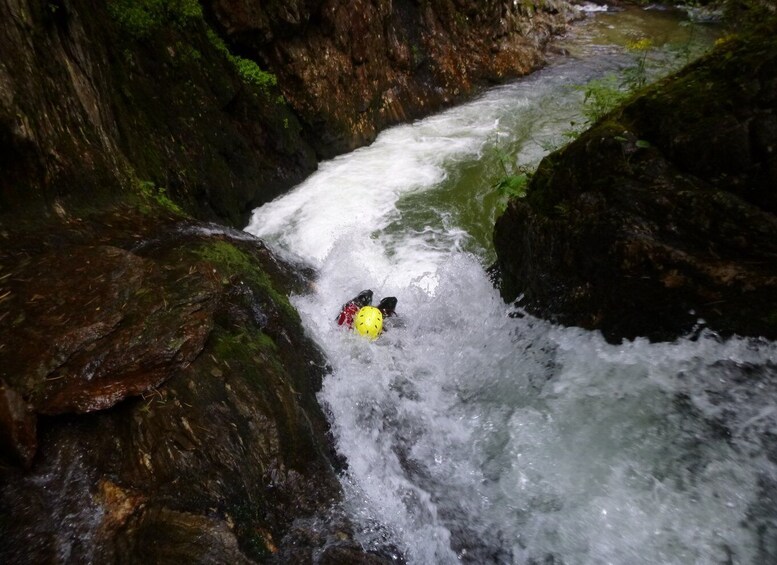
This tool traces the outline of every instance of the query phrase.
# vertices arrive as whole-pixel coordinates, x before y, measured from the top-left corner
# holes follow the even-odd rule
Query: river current
[[[671,343],[651,344],[642,339],[611,346],[596,332],[555,326],[528,316],[510,317],[515,308],[502,302],[485,270],[494,257],[490,234],[501,202],[493,187],[507,157],[509,167],[533,166],[582,119],[583,83],[634,64],[625,44],[648,36],[657,49],[651,56],[664,69],[698,44],[712,41],[714,30],[685,24],[672,14],[633,10],[592,16],[562,43],[570,52],[538,73],[486,92],[473,101],[437,115],[383,132],[372,145],[321,164],[318,172],[284,196],[256,210],[246,230],[262,238],[281,256],[316,268],[317,276],[312,292],[292,297],[308,332],[325,351],[332,367],[318,398],[329,414],[338,449],[349,461],[342,478],[348,510],[359,528],[357,538],[367,547],[396,546],[410,563],[701,564],[763,564],[777,561],[777,344],[757,339],[721,339],[709,332]],[[373,344],[337,327],[334,320],[342,303],[367,287],[378,297],[397,296],[400,320]]]

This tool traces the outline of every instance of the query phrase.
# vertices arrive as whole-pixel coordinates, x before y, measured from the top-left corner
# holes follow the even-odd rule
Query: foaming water
[[[455,252],[437,271],[439,282],[433,295],[413,284],[401,291],[404,327],[391,329],[375,345],[334,329],[329,314],[337,310],[342,282],[322,277],[317,293],[295,300],[312,334],[328,353],[333,366],[320,397],[331,413],[337,443],[350,462],[344,481],[352,511],[364,527],[361,540],[368,547],[389,540],[398,543],[412,563],[726,563],[766,563],[774,559],[776,479],[773,442],[777,421],[776,344],[749,340],[720,341],[711,336],[662,345],[638,341],[612,346],[595,333],[555,327],[529,317],[513,318],[487,280],[476,258]]]
[[[495,214],[497,194],[488,187],[500,171],[495,150],[498,146],[515,155],[519,164],[536,164],[547,151],[541,147],[578,115],[582,94],[573,87],[623,61],[624,57],[563,63],[521,81],[492,90],[471,103],[415,123],[386,130],[371,145],[321,164],[319,170],[291,193],[255,210],[247,230],[275,245],[280,251],[321,269],[332,262],[332,252],[337,242],[348,241],[347,246],[361,245],[358,240],[368,238],[379,242],[365,268],[374,260],[387,276],[398,277],[408,284],[407,272],[414,276],[432,273],[449,252],[470,247],[480,254],[488,253]],[[461,181],[469,168],[474,170],[468,183]],[[374,255],[389,256],[383,264]]]
[[[500,300],[483,267],[491,261],[490,231],[499,201],[489,186],[501,167],[494,149],[507,147],[519,163],[536,163],[544,153],[542,139],[556,135],[579,114],[580,93],[569,86],[623,65],[622,52],[561,62],[527,79],[492,90],[474,102],[430,118],[382,133],[373,145],[323,164],[319,172],[286,196],[255,211],[249,231],[265,239],[278,253],[314,266],[319,274],[313,292],[292,298],[309,333],[325,351],[333,368],[319,396],[330,414],[338,449],[349,459],[342,479],[350,512],[360,528],[358,537],[367,548],[389,543],[399,547],[411,563],[647,563],[764,563],[777,561],[777,448],[777,344],[756,340],[720,340],[710,334],[659,345],[640,340],[611,346],[597,333],[553,326],[511,309]],[[399,297],[399,320],[372,344],[334,325],[340,304],[364,288]]]

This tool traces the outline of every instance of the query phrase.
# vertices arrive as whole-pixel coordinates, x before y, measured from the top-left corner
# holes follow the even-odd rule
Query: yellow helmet
[[[360,309],[354,318],[354,327],[359,334],[371,340],[376,340],[382,331],[383,318],[382,314],[378,308],[370,306],[365,306]]]

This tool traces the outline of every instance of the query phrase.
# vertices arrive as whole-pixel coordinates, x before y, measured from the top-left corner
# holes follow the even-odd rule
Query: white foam
[[[396,201],[404,195],[433,188],[446,178],[445,165],[465,157],[472,158],[478,155],[483,145],[498,123],[492,114],[499,110],[485,100],[475,104],[465,112],[450,112],[413,124],[395,128],[382,132],[374,144],[322,164],[319,171],[289,194],[254,211],[246,231],[275,242],[282,249],[288,249],[319,267],[338,239],[348,236],[366,238],[386,227],[394,217]]]
[[[607,12],[609,7],[605,4],[598,4],[591,2],[586,2],[577,6],[578,9],[583,12],[590,13]]]
[[[598,335],[574,329],[558,329],[533,319],[513,319],[483,277],[478,263],[462,255],[440,268],[437,294],[414,293],[406,306],[414,314],[405,327],[387,335],[381,346],[365,346],[348,333],[325,331],[317,335],[335,360],[335,372],[327,379],[321,397],[334,415],[336,435],[352,463],[347,479],[355,514],[368,515],[393,531],[412,563],[453,563],[463,547],[472,555],[490,555],[500,551],[518,563],[553,555],[568,563],[713,563],[732,553],[741,563],[757,563],[757,538],[746,524],[760,495],[759,480],[776,472],[764,455],[764,429],[774,429],[774,390],[753,405],[752,395],[713,406],[708,403],[710,373],[716,365],[745,356],[773,382],[776,372],[763,364],[777,355],[777,347],[738,339],[721,344],[714,338],[654,346],[642,341],[612,347]],[[736,421],[726,418],[732,437],[719,437],[714,418],[720,411],[742,413]],[[307,318],[315,301],[300,299],[296,302]],[[678,399],[689,397],[689,408],[677,408]],[[751,454],[743,455],[743,446],[757,445]]]

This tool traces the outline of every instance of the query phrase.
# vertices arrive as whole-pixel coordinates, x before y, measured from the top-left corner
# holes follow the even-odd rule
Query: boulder
[[[565,148],[543,159],[523,199],[512,199],[505,212],[497,221],[494,233],[503,298],[518,302],[529,312],[560,323],[599,330],[612,342],[644,336],[654,340],[671,340],[703,326],[723,335],[777,337],[777,52],[772,32],[732,40],[692,66],[644,91],[600,121]]]
[[[353,529],[340,507],[341,489],[336,473],[343,463],[335,456],[327,421],[315,398],[327,369],[321,353],[305,335],[298,316],[285,295],[306,289],[306,277],[275,258],[261,242],[243,233],[165,213],[141,214],[132,206],[121,206],[88,218],[71,209],[31,233],[8,221],[2,223],[0,349],[0,561],[10,563],[90,562],[198,562],[203,563],[312,562],[315,555],[346,556],[350,563],[386,563],[390,558],[365,552],[353,538]]]

